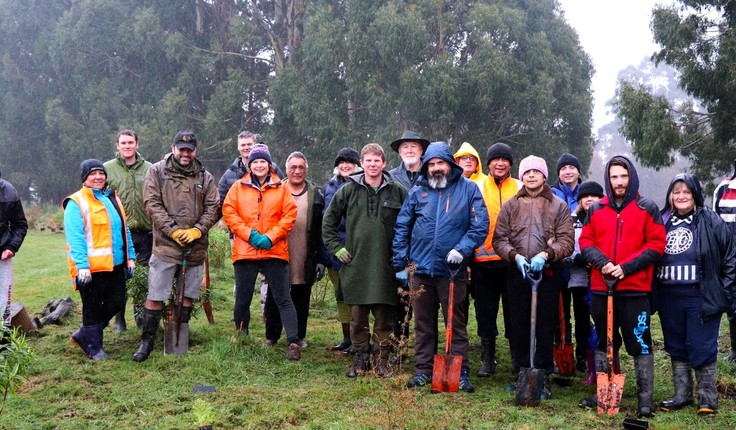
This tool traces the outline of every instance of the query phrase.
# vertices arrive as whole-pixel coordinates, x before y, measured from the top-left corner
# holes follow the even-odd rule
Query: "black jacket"
[[[27,232],[28,226],[21,202],[15,188],[7,181],[0,179],[0,253],[6,250],[10,250],[17,254]]]

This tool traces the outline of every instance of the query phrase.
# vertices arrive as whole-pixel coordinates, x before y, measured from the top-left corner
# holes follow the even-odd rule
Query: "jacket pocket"
[[[392,227],[395,226],[397,220],[398,214],[402,206],[399,202],[388,200],[381,202],[379,215],[382,222],[387,225]]]

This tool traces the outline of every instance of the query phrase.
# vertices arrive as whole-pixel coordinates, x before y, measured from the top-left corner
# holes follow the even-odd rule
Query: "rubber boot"
[[[342,326],[343,339],[338,343],[327,347],[328,350],[337,351],[343,351],[349,348],[352,344],[350,336],[349,324],[343,323]]]
[[[715,362],[695,369],[695,373],[698,387],[698,404],[697,415],[711,415],[717,413],[718,405],[717,378],[717,365]]]
[[[481,338],[481,366],[477,373],[477,377],[488,377],[495,372],[497,364],[495,353],[495,337],[491,338]]]
[[[634,361],[637,381],[638,399],[638,418],[651,418],[655,416],[653,404],[654,367],[654,359],[652,354],[635,356]]]
[[[127,331],[127,325],[125,319],[125,307],[127,303],[127,297],[122,308],[115,316],[115,329],[116,333],[119,333]]]
[[[597,349],[594,352],[594,367],[597,372],[607,372],[608,370],[607,355],[605,351],[601,351]],[[586,398],[580,400],[578,406],[582,408],[593,408],[597,407],[598,401],[597,395],[595,393],[593,396]],[[595,383],[595,379],[593,379],[593,383]]]
[[[93,326],[84,327],[87,331],[87,337],[89,340],[90,353],[89,356],[92,360],[96,360],[107,359],[111,358],[104,350],[102,346],[103,340],[103,325],[95,325]]]
[[[151,310],[144,308],[141,317],[143,322],[141,340],[138,350],[134,354],[132,359],[136,362],[141,362],[146,360],[154,349],[156,335],[158,330],[163,311],[161,310]]]
[[[79,347],[87,357],[90,357],[89,341],[87,338],[88,332],[81,324],[78,329],[71,335],[69,342]]]
[[[361,351],[356,351],[355,356],[354,362],[350,369],[346,372],[346,376],[350,378],[354,378],[358,376],[361,376],[367,372],[369,368],[369,353]]]
[[[182,355],[187,353],[189,348],[189,323],[192,311],[192,307],[185,307],[183,306],[181,310],[181,324],[179,325],[178,340],[178,346],[168,345],[176,350],[172,351],[167,350],[167,343],[164,344],[164,355]],[[175,332],[173,336],[178,336]]]
[[[728,362],[736,362],[736,315],[729,320],[729,325],[731,345],[731,350],[729,355],[724,358]]]
[[[678,410],[693,403],[693,387],[692,370],[689,362],[676,361],[674,358],[672,361],[672,374],[674,390],[674,398],[661,402],[659,409],[666,412]]]

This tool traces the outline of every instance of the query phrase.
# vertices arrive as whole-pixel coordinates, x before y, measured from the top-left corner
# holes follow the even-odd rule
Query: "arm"
[[[571,214],[566,203],[562,202],[558,207],[557,215],[555,221],[555,235],[554,242],[548,246],[546,250],[549,255],[549,261],[560,261],[569,256],[574,252],[574,248],[575,240]]]
[[[465,234],[458,243],[453,248],[462,254],[464,258],[471,257],[475,249],[482,245],[489,232],[490,225],[490,221],[485,203],[480,189],[473,182],[469,188],[469,228]]]
[[[392,262],[392,266],[395,271],[400,271],[405,269],[409,262],[409,254],[411,235],[412,230],[416,219],[415,206],[416,201],[414,192],[410,192],[408,197],[404,202],[397,217],[397,221],[394,228],[394,237],[392,245],[393,253]]]
[[[603,210],[596,204],[591,207],[583,226],[579,241],[580,251],[585,261],[600,271],[606,264],[611,263],[611,259],[603,253],[603,252],[597,245],[598,232],[597,231],[598,223],[595,218],[597,210]]]
[[[282,185],[278,191],[282,192],[281,216],[278,223],[268,228],[263,234],[269,238],[273,244],[280,240],[285,240],[296,222],[297,212],[297,208],[290,191],[285,185]]]
[[[244,197],[244,194],[239,192],[234,186],[227,194],[223,203],[222,211],[224,221],[232,233],[248,243],[252,228],[248,226],[240,215],[238,209],[241,204],[248,204],[244,201],[240,201],[241,196]]]
[[[666,233],[659,210],[654,203],[647,200],[644,204],[649,215],[646,217],[644,233],[644,244],[642,249],[632,255],[619,263],[624,274],[630,274],[645,269],[653,264],[663,255],[666,244]]]
[[[338,227],[342,218],[346,215],[346,209],[347,195],[352,187],[349,183],[337,191],[324,214],[322,228],[322,237],[326,248],[330,255],[334,255],[339,250],[343,247],[338,238]]]
[[[514,261],[517,254],[515,248],[510,242],[509,237],[511,233],[511,227],[510,223],[511,217],[511,207],[510,203],[515,199],[513,198],[504,203],[497,218],[496,224],[492,241],[494,251],[504,260],[510,262]]]
[[[205,171],[203,174],[205,175],[205,186],[203,202],[204,205],[202,214],[194,226],[202,232],[202,235],[206,235],[211,227],[215,225],[219,218],[220,202],[219,194],[213,178],[210,173]]]
[[[146,211],[150,217],[154,226],[162,232],[165,236],[170,237],[173,231],[179,228],[176,223],[169,215],[163,203],[161,192],[161,186],[158,171],[163,166],[159,163],[152,166],[148,171],[145,178],[143,190],[144,198],[144,206]]]
[[[8,214],[9,230],[11,234],[11,237],[5,250],[9,250],[15,255],[18,251],[27,233],[28,225],[24,212],[21,201],[17,199],[17,201],[10,203],[8,207]]]

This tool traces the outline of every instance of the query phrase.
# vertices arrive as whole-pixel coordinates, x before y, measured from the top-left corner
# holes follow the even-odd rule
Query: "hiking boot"
[[[305,340],[301,339],[299,339],[296,343],[299,345],[300,349],[307,349],[309,345],[308,344]]]
[[[355,378],[355,377],[364,375],[368,370],[370,366],[369,359],[369,355],[367,352],[357,351],[355,354],[354,363],[346,373],[346,376],[350,378]]]
[[[340,342],[334,345],[328,346],[327,349],[333,351],[343,351],[351,347],[352,343],[350,337],[349,324],[342,324],[342,328],[343,338]]]
[[[417,372],[407,383],[407,388],[422,387],[426,385],[431,384],[432,379],[431,375],[426,374]]]
[[[471,393],[475,392],[475,389],[469,379],[469,370],[467,367],[463,367],[460,374],[459,389],[464,392]]]
[[[543,386],[542,391],[540,395],[540,399],[543,400],[548,400],[552,398],[551,384],[550,382],[549,373],[545,372],[545,374],[543,380]]]
[[[263,341],[262,345],[266,347],[273,347],[277,344],[277,340],[267,339],[264,341]]]
[[[477,377],[488,377],[495,372],[497,365],[497,361],[495,355],[495,337],[491,338],[481,338],[481,366],[477,373]]]
[[[594,395],[591,397],[585,398],[580,400],[578,404],[580,408],[588,409],[592,409],[597,408],[598,403],[597,396],[598,395]]]
[[[125,319],[125,308],[123,307],[115,316],[115,333],[119,333],[127,331],[127,325]]]
[[[693,389],[692,370],[689,362],[676,361],[672,358],[672,372],[673,384],[675,393],[673,398],[660,403],[659,409],[666,412],[678,410],[693,403]]]
[[[301,358],[301,349],[298,343],[291,343],[288,347],[285,355],[288,360],[299,361]]]
[[[154,349],[156,335],[163,312],[162,310],[152,310],[144,308],[141,315],[142,322],[142,330],[141,341],[138,349],[133,355],[132,360],[136,362],[141,362],[146,360]]]
[[[375,367],[375,372],[378,377],[384,378],[392,376],[393,372],[393,368],[388,358],[379,358],[377,365]]]
[[[715,362],[695,369],[695,373],[698,387],[698,404],[697,415],[711,415],[717,413],[718,405],[718,394],[716,385],[717,381],[717,365]]]
[[[640,418],[653,418],[655,415],[653,404],[654,367],[653,357],[651,354],[635,356],[634,360],[637,382],[638,399],[637,416]]]

